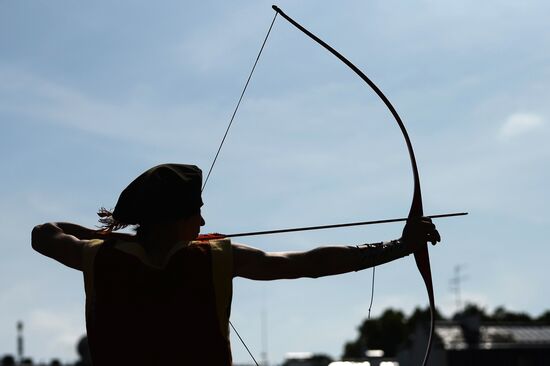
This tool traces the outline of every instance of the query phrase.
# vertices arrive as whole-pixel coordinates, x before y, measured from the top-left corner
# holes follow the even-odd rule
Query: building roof
[[[479,340],[478,347],[483,349],[502,348],[550,348],[550,326],[540,325],[498,324],[481,324],[479,328]],[[441,341],[443,348],[447,350],[458,350],[467,348],[468,344],[464,329],[459,323],[453,322],[437,322],[435,328],[435,333]]]

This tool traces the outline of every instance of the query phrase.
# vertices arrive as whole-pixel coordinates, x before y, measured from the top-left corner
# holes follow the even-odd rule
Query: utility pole
[[[17,354],[19,362],[21,363],[23,359],[24,355],[24,351],[23,330],[23,322],[19,320],[16,324],[17,334]]]
[[[451,291],[453,291],[455,296],[455,304],[457,313],[461,311],[463,307],[463,304],[461,294],[461,287],[462,283],[467,277],[461,273],[466,265],[456,265],[454,268],[454,274],[450,281],[451,287]]]

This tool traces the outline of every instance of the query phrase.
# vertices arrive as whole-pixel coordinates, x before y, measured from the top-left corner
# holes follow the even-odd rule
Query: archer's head
[[[113,212],[103,209],[98,213],[104,229],[110,231],[133,225],[145,226],[169,224],[200,215],[200,209],[203,204],[201,197],[202,171],[194,165],[174,164],[163,164],[154,167],[144,172],[128,185],[121,193]]]

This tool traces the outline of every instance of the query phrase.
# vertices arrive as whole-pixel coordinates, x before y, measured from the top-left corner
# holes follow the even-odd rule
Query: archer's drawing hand
[[[431,219],[426,217],[419,218],[408,221],[404,228],[402,236],[400,240],[404,242],[413,252],[422,248],[425,242],[430,242],[434,245],[442,240],[441,239],[440,235]]]

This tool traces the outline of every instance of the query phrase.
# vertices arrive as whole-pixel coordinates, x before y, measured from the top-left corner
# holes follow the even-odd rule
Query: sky
[[[274,13],[267,1],[97,1],[93,2],[0,0],[0,243],[0,354],[15,353],[16,321],[25,322],[25,353],[38,361],[56,357],[68,362],[76,359],[75,343],[85,333],[83,275],[35,252],[30,248],[30,231],[35,224],[51,221],[70,221],[94,227],[98,207],[113,207],[121,190],[142,171],[164,162],[193,163],[207,171]],[[377,83],[395,106],[409,132],[417,158],[426,215],[467,210],[470,216],[437,220],[443,242],[430,249],[436,304],[447,317],[457,310],[451,284],[455,266],[462,265],[462,301],[476,303],[491,311],[500,306],[538,316],[550,307],[547,230],[550,218],[546,205],[549,200],[550,124],[550,29],[547,23],[550,5],[547,1],[305,1],[281,0],[278,6],[345,55]],[[407,216],[411,201],[413,181],[405,143],[389,112],[369,88],[341,63],[283,19],[278,17],[204,194],[205,232],[236,232]],[[264,282],[236,279],[231,320],[258,359],[265,351],[271,364],[282,362],[286,352],[309,351],[340,357],[345,342],[353,340],[370,304],[371,270],[325,278]],[[386,225],[240,239],[244,243],[269,251],[301,251],[328,244],[351,245],[399,238],[403,224]],[[409,314],[415,307],[428,305],[427,293],[411,256],[377,268],[372,316],[392,306]],[[235,337],[232,341],[235,362],[252,362]]]

